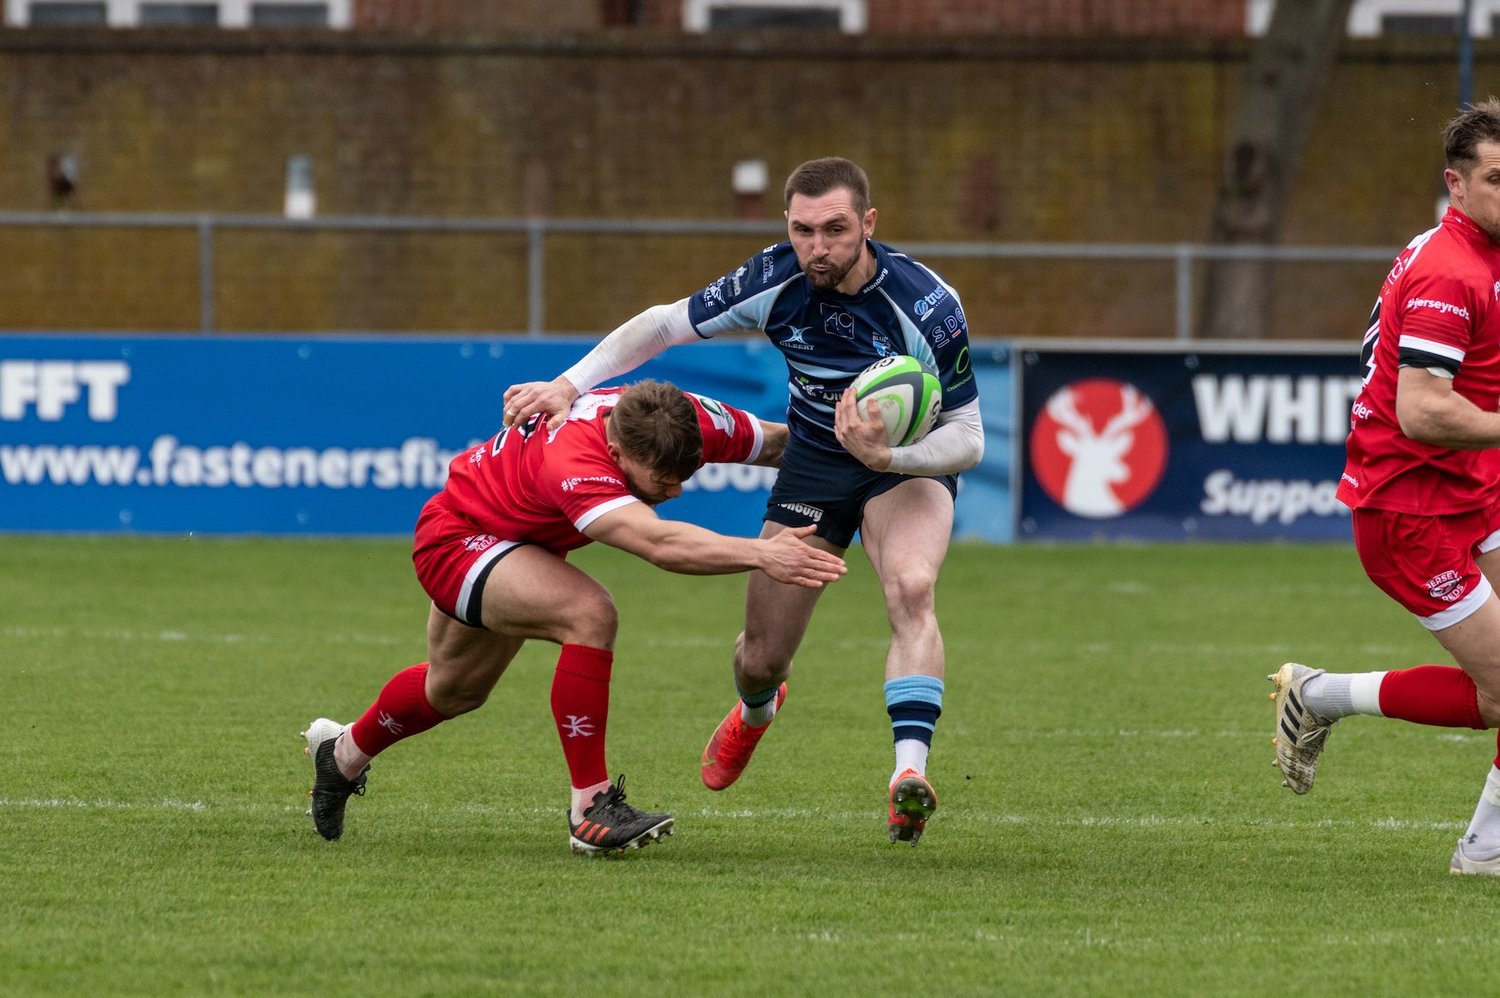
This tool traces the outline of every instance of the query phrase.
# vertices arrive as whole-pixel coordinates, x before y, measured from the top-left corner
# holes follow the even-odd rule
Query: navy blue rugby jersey
[[[762,330],[787,359],[789,396],[787,420],[792,436],[821,449],[842,452],[833,430],[835,402],[863,369],[883,357],[902,353],[918,358],[936,372],[943,388],[943,406],[951,410],[976,399],[978,392],[972,370],[965,317],[957,292],[924,264],[871,239],[865,243],[876,259],[875,276],[854,294],[817,290],[806,280],[789,241],[765,248],[731,273],[713,282],[689,300],[689,317],[698,334],[706,339],[725,331]]]

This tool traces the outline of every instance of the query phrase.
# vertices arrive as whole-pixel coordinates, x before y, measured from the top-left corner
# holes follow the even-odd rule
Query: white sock
[[[1386,672],[1348,673],[1326,673],[1308,680],[1302,687],[1303,704],[1313,712],[1329,720],[1333,720],[1352,715],[1383,716],[1379,706],[1379,689]]]
[[[929,744],[917,739],[902,739],[895,742],[895,768],[888,785],[893,785],[901,773],[908,769],[912,769],[924,776],[930,748]]]
[[[1489,860],[1500,856],[1500,771],[1492,765],[1488,773],[1482,793],[1473,817],[1462,841],[1464,854],[1474,860]]]
[[[742,700],[740,705],[742,721],[749,727],[761,727],[771,722],[774,718],[776,711],[776,696],[774,691],[772,697],[764,704],[752,707]]]
[[[604,781],[584,789],[571,788],[570,822],[575,825],[583,820],[584,811],[591,806],[596,795],[605,791],[612,785],[608,779]]]
[[[346,779],[356,779],[358,775],[370,762],[372,757],[363,753],[354,741],[350,727],[346,726],[335,741],[333,753],[335,762],[339,769]]]

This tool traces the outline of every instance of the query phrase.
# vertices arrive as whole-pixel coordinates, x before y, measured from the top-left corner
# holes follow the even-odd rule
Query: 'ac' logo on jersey
[[[854,320],[852,315],[841,309],[831,308],[825,305],[823,309],[825,316],[824,331],[831,336],[852,341],[854,330]]]

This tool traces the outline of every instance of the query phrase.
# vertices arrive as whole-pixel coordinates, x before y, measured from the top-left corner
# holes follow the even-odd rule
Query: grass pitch
[[[393,672],[423,658],[424,603],[402,542],[0,537],[0,994],[944,994],[1484,994],[1493,986],[1492,938],[1500,881],[1449,876],[1445,868],[1496,750],[1493,735],[1355,717],[1335,729],[1315,791],[1296,799],[1272,770],[1267,673],[1288,658],[1348,671],[1445,661],[1434,641],[1367,583],[1347,547],[955,547],[939,587],[950,673],[930,771],[942,805],[917,849],[886,842],[883,791],[892,763],[880,682],[886,630],[869,564],[853,550],[850,576],[827,592],[799,658],[787,706],[739,785],[717,795],[700,787],[697,753],[733,698],[727,655],[741,616],[743,579],[675,577],[601,547],[574,556],[615,592],[623,619],[613,683],[609,760],[638,806],[674,811],[678,832],[662,844],[609,861],[573,857],[566,848],[566,773],[547,705],[554,648],[531,645],[482,709],[395,747],[373,764],[368,797],[351,800],[345,838],[324,843],[304,815],[311,772],[297,732],[318,713],[352,720]]]

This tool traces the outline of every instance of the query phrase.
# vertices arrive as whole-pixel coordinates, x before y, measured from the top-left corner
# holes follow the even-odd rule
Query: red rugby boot
[[[703,783],[711,790],[721,790],[727,788],[739,778],[756,746],[770,724],[757,727],[748,727],[741,717],[741,703],[737,701],[713,734],[700,757]],[[778,689],[775,700],[778,713],[787,695],[787,685],[784,681]]]

